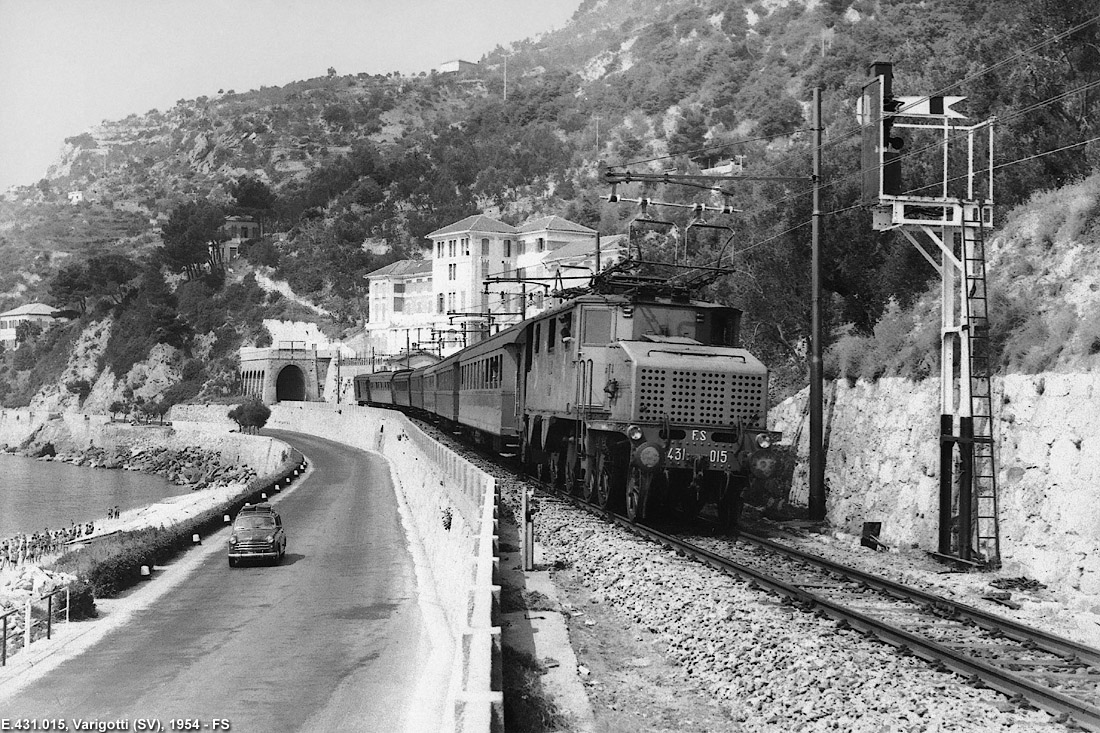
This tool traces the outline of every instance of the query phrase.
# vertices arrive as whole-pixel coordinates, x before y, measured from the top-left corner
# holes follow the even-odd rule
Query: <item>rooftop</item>
[[[525,233],[539,231],[551,231],[568,232],[595,235],[596,231],[577,223],[568,220],[556,215],[551,215],[526,222],[518,228],[518,233]]]
[[[0,317],[33,316],[55,316],[61,311],[48,305],[40,303],[32,303],[23,305],[16,308],[0,314]]]
[[[366,274],[364,278],[395,277],[407,277],[425,274],[430,274],[432,271],[432,264],[431,260],[415,259],[406,259],[397,261]]]
[[[492,218],[482,214],[477,214],[465,218],[457,222],[439,229],[428,234],[425,238],[437,238],[445,235],[468,232],[487,232],[513,234],[517,232],[516,228]]]

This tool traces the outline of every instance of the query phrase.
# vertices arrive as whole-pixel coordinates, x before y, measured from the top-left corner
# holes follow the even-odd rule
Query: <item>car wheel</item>
[[[237,558],[229,557],[228,559],[228,563],[230,567],[237,567],[238,563],[238,559]]]

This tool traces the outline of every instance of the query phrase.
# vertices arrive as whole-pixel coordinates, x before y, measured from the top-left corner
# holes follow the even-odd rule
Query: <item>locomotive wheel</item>
[[[596,473],[596,497],[598,506],[604,509],[612,509],[614,504],[618,503],[618,493],[612,463],[606,454],[602,454],[599,458]]]
[[[583,498],[590,503],[596,503],[598,500],[598,487],[599,461],[590,457],[588,460],[588,468],[583,486]]]
[[[633,522],[644,521],[648,516],[653,474],[643,475],[637,467],[631,467],[625,493],[627,518]]]

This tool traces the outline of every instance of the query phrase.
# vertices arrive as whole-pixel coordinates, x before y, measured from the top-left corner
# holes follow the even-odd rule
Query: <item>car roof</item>
[[[264,513],[268,513],[273,514],[277,513],[272,505],[268,503],[259,503],[250,505],[246,504],[239,512],[239,514]]]

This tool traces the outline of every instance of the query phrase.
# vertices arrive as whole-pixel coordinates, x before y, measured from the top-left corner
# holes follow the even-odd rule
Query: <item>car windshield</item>
[[[240,529],[250,529],[275,528],[275,522],[273,516],[245,516],[238,517],[235,523],[235,528]]]

